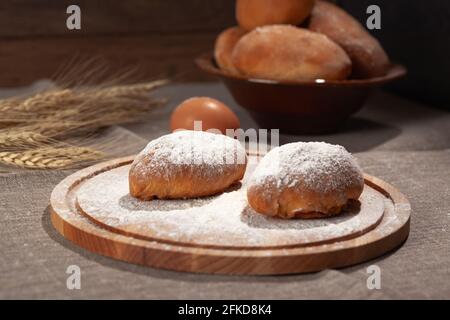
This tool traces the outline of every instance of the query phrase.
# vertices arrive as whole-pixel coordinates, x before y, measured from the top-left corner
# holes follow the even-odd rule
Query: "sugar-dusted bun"
[[[278,24],[288,24],[297,25],[301,23],[309,16],[314,5],[315,0],[237,0],[236,5],[236,19],[241,27],[246,30],[251,30],[259,26]]]
[[[274,25],[257,28],[240,39],[235,47],[232,57],[233,65],[244,75],[255,78],[281,81],[312,80],[318,79],[333,80],[340,80],[345,79],[351,74],[351,62],[344,50],[324,35],[304,29],[286,25]]]
[[[247,161],[245,150],[238,141],[227,136],[205,132],[184,130],[163,136],[150,142],[147,146],[135,159],[131,166],[129,173],[129,182],[130,194],[134,197],[144,200],[149,200],[154,198],[165,199],[190,198],[212,195],[223,191],[243,178]]]
[[[232,73],[238,73],[232,62],[231,58],[233,50],[236,44],[246,32],[242,29],[238,27],[232,27],[227,29],[220,33],[216,40],[214,53],[215,59],[219,67],[223,69]]]
[[[250,180],[247,192],[248,202],[255,211],[265,215],[286,218],[294,218],[298,217],[309,218],[324,217],[339,214],[349,200],[357,200],[363,191],[364,183],[362,171],[353,156],[346,151],[344,147],[320,142],[313,142],[307,143],[300,142],[287,144],[272,150],[263,158],[256,168]]]
[[[353,17],[340,8],[331,3],[323,1],[317,1],[310,18],[309,29],[326,35],[342,47],[347,53],[351,59],[353,64],[353,77],[358,78],[370,78],[385,75],[390,65],[389,59],[386,53],[378,41]]]

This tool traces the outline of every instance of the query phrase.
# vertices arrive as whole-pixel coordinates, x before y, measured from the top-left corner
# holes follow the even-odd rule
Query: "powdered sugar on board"
[[[341,239],[360,234],[376,226],[383,216],[385,196],[366,185],[360,200],[361,204],[360,209],[327,219],[307,220],[283,220],[262,216],[248,207],[246,196],[246,182],[253,168],[249,167],[240,189],[229,191],[217,196],[199,199],[181,200],[164,200],[142,201],[132,198],[128,190],[128,171],[130,166],[126,165],[103,173],[90,179],[81,186],[77,193],[77,203],[81,210],[93,221],[116,231],[140,238],[196,246],[221,247],[270,247],[304,245]]]

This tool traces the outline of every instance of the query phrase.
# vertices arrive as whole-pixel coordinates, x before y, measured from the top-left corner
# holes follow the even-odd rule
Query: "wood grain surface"
[[[64,0],[41,0],[37,1],[23,0],[2,0],[0,4],[0,38],[35,37],[63,36],[92,35],[148,34],[184,34],[216,32],[234,22],[234,0],[184,0],[178,1],[156,0],[131,0],[127,1],[113,0],[80,0],[76,1]],[[82,30],[72,31],[66,28],[66,20],[68,16],[65,9],[71,4],[76,4],[81,8]]]
[[[9,87],[29,84],[41,78],[52,78],[63,65],[77,57],[80,62],[87,59],[100,58],[109,66],[108,75],[114,75],[125,70],[138,69],[135,81],[146,80],[162,76],[180,81],[201,80],[210,79],[194,67],[193,60],[197,55],[212,48],[217,34],[228,26],[234,25],[234,1],[224,0],[194,0],[190,1],[140,0],[125,1],[111,0],[89,1],[85,0],[77,1],[81,9],[81,30],[68,30],[66,26],[66,9],[72,2],[67,0],[59,1],[44,0],[38,2],[23,0],[4,0],[0,4],[0,86]]]
[[[76,208],[76,191],[87,180],[98,174],[130,163],[132,156],[95,165],[79,171],[63,180],[53,191],[51,197],[51,220],[57,231],[74,243],[90,251],[124,261],[158,268],[201,273],[228,274],[285,274],[317,271],[329,268],[336,268],[356,264],[379,256],[401,245],[409,234],[410,206],[408,200],[397,190],[382,180],[366,175],[366,184],[389,198],[392,205],[386,205],[383,219],[376,228],[354,238],[317,245],[270,249],[229,249],[196,247],[138,239],[101,228],[82,215]]]
[[[108,68],[104,74],[105,78],[113,77],[118,74],[122,74],[132,71],[131,81],[144,81],[162,77],[166,77],[173,81],[205,80],[210,78],[195,67],[193,60],[198,54],[211,49],[216,35],[210,34],[195,34],[190,36],[178,35],[99,36],[91,37],[62,38],[54,37],[35,39],[7,39],[0,43],[0,64],[2,71],[0,75],[0,86],[21,86],[43,78],[54,79],[61,69],[68,65],[73,69],[89,60],[98,60]]]

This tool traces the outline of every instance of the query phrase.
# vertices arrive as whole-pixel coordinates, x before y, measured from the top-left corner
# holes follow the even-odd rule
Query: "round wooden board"
[[[249,156],[249,163],[240,184],[216,196],[191,199],[141,201],[130,196],[128,176],[130,165],[124,165],[96,175],[82,183],[76,193],[76,205],[78,210],[94,223],[113,232],[140,239],[185,246],[231,249],[262,249],[295,247],[334,242],[359,236],[375,228],[383,218],[386,197],[374,189],[366,185],[358,203],[348,207],[339,215],[323,219],[295,219],[287,220],[269,217],[257,213],[248,205],[246,191],[248,182],[258,162],[258,157]]]
[[[76,244],[93,252],[128,262],[159,268],[192,272],[224,274],[283,274],[309,272],[352,265],[377,257],[401,245],[406,239],[409,233],[410,205],[407,199],[396,189],[380,179],[366,175],[365,180],[367,186],[374,189],[386,197],[384,214],[381,220],[360,234],[353,234],[351,239],[343,237],[332,242],[324,242],[283,247],[244,248],[195,246],[148,239],[137,238],[96,223],[80,210],[77,204],[77,192],[82,185],[99,174],[129,164],[134,157],[127,157],[98,164],[79,171],[68,177],[55,187],[51,196],[51,217],[53,225],[63,236]]]

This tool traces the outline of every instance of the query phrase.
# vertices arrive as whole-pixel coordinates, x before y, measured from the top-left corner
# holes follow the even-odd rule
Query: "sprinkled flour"
[[[246,153],[239,141],[223,135],[199,131],[193,131],[183,130],[166,135],[151,141],[139,154],[133,162],[133,171],[136,176],[146,176],[150,171],[153,177],[155,174],[163,177],[167,180],[186,170],[186,165],[196,168],[195,172],[200,173],[206,180],[209,176],[214,179],[220,176],[223,172],[237,164],[246,164]],[[151,157],[147,157],[145,161],[141,161],[150,153]]]
[[[187,242],[200,245],[225,247],[280,246],[320,242],[330,238],[335,239],[346,235],[359,233],[380,221],[383,215],[385,197],[367,185],[361,197],[361,207],[332,218],[312,220],[282,220],[261,215],[253,211],[247,204],[246,193],[247,180],[253,168],[248,168],[240,189],[230,190],[218,196],[198,199],[141,201],[130,196],[128,186],[128,173],[130,166],[124,166],[101,174],[87,181],[77,192],[77,202],[81,209],[93,219],[110,227],[122,230],[140,237],[153,238],[170,242]]]

